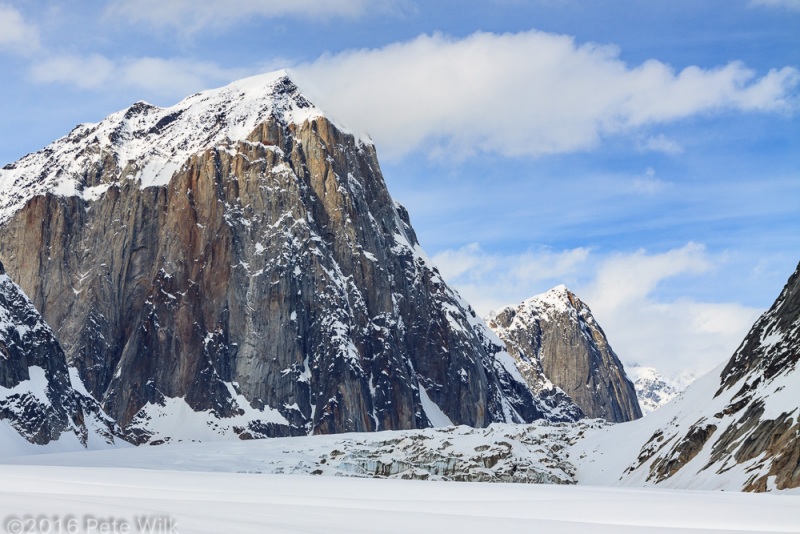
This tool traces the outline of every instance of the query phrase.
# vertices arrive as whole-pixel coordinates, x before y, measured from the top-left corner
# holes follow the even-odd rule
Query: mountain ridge
[[[730,489],[759,492],[800,487],[800,410],[796,395],[800,388],[800,369],[797,364],[800,354],[800,264],[772,306],[755,323],[731,358],[694,382],[671,402],[641,420],[630,423],[619,429],[603,429],[577,446],[572,453],[587,459],[602,457],[603,463],[586,461],[578,465],[578,475],[590,484],[611,484],[692,489]]]
[[[154,430],[170,403],[204,416],[200,429],[246,437],[425,427],[432,424],[426,405],[436,419],[482,427],[492,422],[569,417],[563,403],[545,403],[530,393],[510,356],[470,308],[443,280],[422,251],[406,210],[391,199],[382,177],[374,145],[339,129],[307,101],[285,73],[279,72],[197,94],[166,110],[139,103],[91,127],[81,127],[37,153],[0,171],[0,184],[15,185],[4,197],[0,255],[50,324],[87,387],[117,421],[137,434],[137,442],[172,438]],[[128,159],[146,145],[144,160]],[[264,98],[278,102],[253,110]],[[248,90],[264,92],[250,100]]]
[[[41,150],[26,155],[16,162],[6,165],[0,173],[0,224],[32,198],[48,193],[64,196],[85,196],[87,200],[92,200],[103,194],[110,185],[125,179],[137,181],[143,187],[166,185],[173,174],[191,155],[210,147],[246,140],[256,127],[271,116],[283,125],[295,125],[325,115],[302,95],[292,81],[287,70],[281,70],[236,81],[221,88],[203,91],[190,96],[171,106],[163,108],[141,101],[110,115],[99,122],[78,124],[68,135],[57,140]],[[360,137],[359,143],[372,143]]]

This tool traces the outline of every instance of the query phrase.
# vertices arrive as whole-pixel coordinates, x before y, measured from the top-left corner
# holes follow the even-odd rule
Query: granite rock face
[[[214,432],[249,437],[419,428],[450,423],[480,427],[496,421],[527,422],[542,418],[564,419],[560,411],[532,394],[504,347],[439,275],[422,252],[405,209],[392,201],[384,183],[373,144],[339,129],[303,96],[284,71],[237,82],[224,88],[194,95],[165,110],[140,102],[94,125],[79,125],[68,136],[0,171],[0,258],[51,325],[88,390],[138,442]],[[182,428],[182,413],[200,414],[192,428]]]
[[[110,443],[114,441],[115,426],[100,408],[97,402],[83,391],[81,386],[74,387],[65,355],[50,328],[27,297],[9,277],[0,262],[0,419],[6,420],[18,433],[33,444],[44,445],[60,439],[63,434],[72,434],[84,447],[91,436]]]
[[[538,392],[560,390],[573,400],[588,418],[603,418],[612,422],[622,422],[640,418],[642,414],[633,385],[626,375],[622,364],[610,346],[606,337],[587,306],[563,285],[549,291],[527,300],[515,307],[507,307],[490,315],[487,319],[489,325],[506,344],[509,352],[518,361],[526,379],[533,390]]]

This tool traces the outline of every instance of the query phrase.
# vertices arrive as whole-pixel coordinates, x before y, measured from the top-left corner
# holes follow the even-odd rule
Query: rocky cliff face
[[[138,441],[223,434],[248,437],[413,428],[452,423],[483,426],[495,421],[529,421],[544,417],[563,419],[562,405],[543,402],[532,395],[505,349],[465,303],[444,283],[421,250],[405,209],[391,200],[382,177],[373,145],[338,128],[300,94],[285,72],[239,81],[225,88],[199,93],[166,110],[141,102],[94,125],[79,125],[66,137],[0,171],[0,256],[51,325],[88,389]]]
[[[22,291],[9,277],[0,262],[0,419],[6,420],[16,431],[33,444],[44,445],[60,439],[65,433],[85,446],[90,439],[114,442],[114,425],[100,409],[96,401],[84,392],[75,377],[71,377],[65,355],[49,327]]]
[[[624,473],[623,479],[632,483],[661,484],[676,487],[696,487],[705,480],[709,488],[730,486],[748,491],[759,491],[800,487],[800,407],[797,399],[800,388],[800,267],[799,265],[773,306],[759,318],[730,361],[693,384],[675,401],[652,415],[657,426],[646,435],[647,443],[641,448],[638,458]]]
[[[511,355],[518,361],[527,381],[534,391],[550,391],[555,386],[571,398],[588,418],[602,418],[614,422],[628,421],[642,416],[634,387],[626,375],[621,363],[611,348],[604,333],[593,317],[589,308],[564,286],[559,286],[543,294],[533,297],[515,307],[508,307],[493,313],[487,319],[489,325],[506,344]]]

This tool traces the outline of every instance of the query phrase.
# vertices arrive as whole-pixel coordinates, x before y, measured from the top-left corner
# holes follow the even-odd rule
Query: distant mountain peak
[[[564,285],[559,285],[546,292],[527,299],[516,306],[508,306],[487,316],[487,323],[507,345],[510,354],[516,358],[533,390],[556,386],[570,397],[588,417],[602,417],[614,422],[628,421],[642,416],[633,385],[625,374],[622,364],[612,350],[604,333],[594,318],[589,307]]]
[[[634,363],[626,366],[626,372],[634,384],[642,411],[646,415],[660,408],[675,398],[689,386],[696,378],[696,374],[692,371],[685,371],[677,375],[666,375],[655,368]]]

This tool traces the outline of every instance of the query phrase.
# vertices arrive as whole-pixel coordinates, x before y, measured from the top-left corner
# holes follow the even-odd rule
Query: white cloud
[[[454,287],[484,316],[492,309],[519,302],[560,283],[566,283],[591,309],[606,333],[613,348],[625,362],[655,367],[669,374],[676,374],[687,369],[706,372],[731,356],[761,311],[733,302],[703,302],[687,297],[666,300],[658,297],[658,288],[666,280],[679,276],[694,279],[712,276],[721,259],[712,257],[701,244],[689,243],[682,247],[655,254],[643,250],[602,256],[583,248],[557,252],[546,250],[521,254],[489,254],[475,244],[455,250],[443,251],[432,258],[446,280]]]
[[[0,3],[0,50],[5,50],[25,55],[40,49],[39,32],[38,28],[34,25],[27,23],[21,13],[11,5]]]
[[[118,68],[122,83],[128,86],[140,87],[146,90],[166,94],[173,94],[180,98],[188,95],[193,92],[226,83],[253,73],[243,69],[229,69],[220,67],[214,63],[180,59],[146,58],[139,58],[134,60],[122,63]]]
[[[792,67],[772,71],[761,77],[737,61],[713,70],[689,67],[677,72],[662,62],[651,60],[631,68],[620,59],[617,47],[592,44],[579,45],[569,36],[530,31],[513,34],[476,33],[458,40],[441,34],[428,35],[376,49],[353,50],[323,57],[293,69],[300,85],[319,106],[350,128],[372,135],[385,155],[398,156],[420,147],[432,154],[443,147],[456,152],[487,151],[512,156],[570,152],[594,148],[604,136],[633,131],[637,127],[668,122],[702,113],[725,111],[770,111],[792,108],[795,89],[800,85],[800,74]]]
[[[591,298],[593,302],[600,302],[605,310],[612,310],[628,305],[631,301],[645,298],[652,293],[661,280],[681,274],[703,274],[712,269],[713,265],[704,247],[694,243],[690,243],[683,247],[659,254],[652,255],[641,249],[633,253],[613,255],[604,260],[597,270],[595,279],[586,298]]]
[[[670,155],[675,155],[683,153],[684,149],[677,141],[668,138],[662,134],[658,134],[660,135],[648,137],[644,142],[639,144],[639,150],[646,151],[661,152]]]
[[[800,11],[800,0],[751,0],[750,4],[753,6],[762,7],[771,7],[784,8],[790,10],[796,11]]]
[[[181,98],[194,92],[227,83],[231,80],[253,74],[249,71],[238,69],[224,69],[212,63],[181,59],[147,58],[135,58],[115,61],[100,55],[95,54],[88,56],[57,56],[48,58],[33,65],[29,71],[33,80],[42,83],[64,83],[83,89],[104,89],[126,87],[141,89],[152,95],[173,98]]]
[[[441,251],[431,259],[442,275],[475,309],[480,315],[485,316],[491,311],[507,305],[515,304],[528,297],[541,291],[542,286],[548,286],[570,281],[570,276],[575,274],[588,259],[591,250],[584,248],[579,248],[558,252],[554,252],[546,248],[514,254],[500,254],[484,251],[477,242],[458,249]]]
[[[605,330],[615,350],[624,361],[653,366],[673,375],[688,368],[703,374],[731,356],[761,311],[733,302],[709,303],[683,297],[664,301],[656,295],[658,287],[665,280],[678,276],[711,277],[720,260],[711,257],[703,246],[691,242],[683,247],[658,254],[650,254],[643,250],[628,254],[614,254],[599,263],[593,282],[580,289],[580,296],[589,304],[598,320]]]
[[[193,0],[116,0],[110,4],[106,11],[106,16],[133,22],[141,22],[157,27],[171,27],[186,33],[192,33],[208,27],[224,28],[254,17],[269,18],[292,16],[327,18],[334,16],[353,17],[362,15],[369,9],[385,6],[389,0],[380,0],[376,2],[364,0],[207,0],[200,2]]]
[[[67,83],[83,89],[90,89],[102,87],[114,79],[115,66],[112,61],[100,55],[95,54],[88,56],[66,56],[52,57],[36,63],[31,67],[30,74],[34,81],[42,83]]]
[[[477,33],[459,40],[436,34],[371,50],[352,50],[294,67],[293,74],[309,97],[345,126],[374,137],[384,157],[400,156],[422,146],[429,155],[463,156],[482,151],[509,156],[529,156],[585,150],[596,146],[604,136],[630,133],[642,126],[664,123],[700,113],[725,110],[762,111],[793,109],[800,73],[789,67],[758,77],[738,62],[711,71],[690,67],[676,73],[669,66],[652,59],[633,69],[620,60],[617,48],[587,44],[578,46],[570,36],[532,31],[514,34]],[[86,56],[50,56],[30,66],[34,81],[67,83],[83,89],[138,88],[155,95],[175,99],[255,73],[254,69],[226,68],[214,63],[177,58],[110,58],[95,54]],[[638,147],[678,154],[680,145],[657,134]],[[184,3],[160,2],[164,9],[185,9]],[[253,9],[263,9],[263,2],[245,2]],[[120,9],[127,5],[127,0],[115,4]],[[275,9],[289,9],[281,2]]]
[[[634,179],[633,184],[633,191],[638,194],[648,196],[653,196],[662,191],[671,184],[662,180],[657,177],[654,169],[648,168],[643,175]]]

